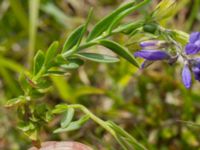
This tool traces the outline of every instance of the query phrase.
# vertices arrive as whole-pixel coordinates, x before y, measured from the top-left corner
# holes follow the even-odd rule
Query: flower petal
[[[167,59],[171,58],[170,57],[170,56],[167,52],[160,50],[140,50],[142,51],[135,52],[134,56],[137,57],[139,57],[152,61]]]
[[[195,67],[200,68],[200,58],[195,58],[187,60],[189,61],[189,65],[190,63],[193,69]]]
[[[147,68],[149,66],[154,62],[152,61],[146,60],[142,63],[141,68],[142,69]]]
[[[162,40],[146,40],[148,41],[144,41],[140,43],[140,47],[144,50],[144,49],[147,50],[158,49],[163,48],[167,46],[167,42]]]
[[[149,41],[144,41],[140,43],[140,45],[142,48],[151,47],[157,46],[158,42],[157,40],[147,40]]]
[[[195,79],[199,81],[200,81],[200,69],[196,67],[193,67],[192,70],[194,74]]]
[[[190,43],[194,43],[198,40],[200,40],[200,32],[194,32],[190,34],[190,40],[189,38]]]
[[[197,46],[197,45],[189,43],[189,44],[186,45],[185,50],[186,54],[189,55],[195,54],[199,52],[200,51],[200,47]]]
[[[190,88],[191,86],[192,81],[191,74],[190,70],[187,64],[186,64],[183,69],[182,74],[182,79],[183,83],[186,88]]]

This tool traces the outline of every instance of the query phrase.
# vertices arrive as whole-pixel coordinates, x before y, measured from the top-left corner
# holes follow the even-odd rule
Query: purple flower
[[[147,40],[149,41],[144,41],[140,43],[140,47],[143,49],[158,49],[163,47],[166,46],[166,42],[165,41],[155,40]]]
[[[186,64],[183,69],[182,74],[182,79],[183,83],[186,88],[190,88],[191,87],[192,79],[190,69],[189,70],[188,64]]]
[[[196,58],[192,59],[189,59],[185,65],[182,72],[182,79],[184,84],[186,88],[190,88],[192,80],[191,73],[191,71],[194,75],[195,80],[196,80],[200,81],[200,58]]]
[[[161,60],[169,59],[170,57],[170,56],[167,52],[160,50],[140,50],[142,51],[135,52],[134,56],[136,57],[140,57],[150,61],[154,61]]]
[[[186,45],[185,50],[186,54],[189,55],[198,53],[200,50],[200,32],[194,32],[190,34],[190,36],[189,43]]]
[[[200,81],[200,58],[197,58],[189,60],[192,70],[192,71],[194,74],[195,79],[199,81]]]
[[[147,40],[149,41],[144,41],[140,43],[140,46],[143,48],[154,47],[158,45],[158,41],[156,40]]]

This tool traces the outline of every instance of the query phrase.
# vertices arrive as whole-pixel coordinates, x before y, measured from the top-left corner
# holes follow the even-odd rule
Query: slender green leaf
[[[39,50],[34,58],[33,67],[33,75],[35,75],[39,72],[43,65],[45,60],[44,52],[40,50]]]
[[[139,21],[132,22],[130,23],[124,24],[120,26],[113,31],[111,32],[115,33],[124,32],[122,33],[128,34],[133,31],[142,26],[143,24],[143,20],[139,20]]]
[[[52,43],[48,49],[46,53],[44,64],[45,65],[47,66],[56,56],[57,50],[59,45],[60,44],[56,41]]]
[[[82,33],[82,29],[83,30],[85,25],[82,25],[80,26],[71,33],[65,42],[63,47],[62,52],[63,53],[75,46],[80,39],[81,38],[81,34],[79,33]]]
[[[87,39],[87,41],[89,41],[97,37],[103,33],[103,32],[107,30],[107,29],[111,23],[113,19],[114,18],[122,12],[127,9],[131,7],[132,7],[135,2],[136,1],[132,1],[128,3],[123,5],[114,11],[114,12],[107,16],[96,24],[92,31],[90,33]]]
[[[23,103],[25,103],[26,99],[25,100],[24,96],[18,96],[20,97],[16,98],[6,101],[5,106],[6,107],[10,107],[22,104]]]
[[[34,130],[35,128],[34,124],[30,122],[20,122],[18,125],[18,129],[23,130],[21,131],[26,132],[30,130]]]
[[[74,92],[72,96],[70,97],[74,97],[72,98],[77,99],[79,97],[86,95],[95,95],[93,94],[98,95],[106,94],[104,93],[106,92],[102,89],[90,86],[84,86],[77,88],[77,90],[74,90]]]
[[[77,54],[76,55],[76,56],[86,59],[97,62],[108,63],[115,63],[119,61],[119,59],[118,58],[106,55],[99,54],[93,53],[79,53]]]
[[[17,81],[16,80],[13,76],[13,72],[12,74],[11,71],[6,68],[2,67],[0,67],[0,75],[4,82],[4,85],[8,87],[9,90],[11,95],[15,97],[20,95],[22,91],[21,90],[18,85]]]
[[[58,93],[58,94],[61,98],[62,99],[65,101],[67,101],[68,101],[68,103],[71,98],[72,92],[71,93],[72,89],[70,83],[67,82],[65,77],[63,76],[51,76],[51,80],[53,81],[53,84],[55,88]]]
[[[68,105],[64,104],[60,104],[56,105],[54,109],[52,111],[53,114],[59,114],[64,112],[68,109]]]
[[[10,59],[6,58],[0,56],[0,67],[4,67],[18,73],[21,73],[23,71],[24,72],[28,72],[26,68],[23,67],[23,66],[16,62]]]
[[[28,18],[22,4],[20,0],[9,0],[10,5],[13,11],[13,16],[14,14],[15,18],[17,18],[26,31],[28,31],[28,25],[27,27],[28,22]]]
[[[111,23],[108,29],[108,33],[110,33],[117,24],[126,16],[130,14],[136,10],[137,9],[141,7],[147,3],[149,2],[149,0],[146,0],[142,1],[143,2],[137,4],[137,5],[134,6],[129,8],[130,9],[127,9],[121,13],[116,16]]]
[[[80,128],[82,126],[78,123],[77,122],[79,121],[76,121],[71,123],[65,128],[60,128],[56,129],[53,133],[58,133],[70,131],[76,130]]]
[[[72,48],[75,46],[78,47],[80,44],[85,32],[86,32],[87,28],[93,12],[93,9],[91,9],[89,13],[88,17],[85,23],[85,24],[82,25],[76,29],[70,34],[63,47],[62,53],[63,53]]]
[[[65,128],[59,128],[54,131],[54,133],[57,133],[71,131],[76,130],[80,128],[81,128],[82,125],[88,121],[89,117],[90,116],[86,115],[82,117],[78,120],[73,122],[72,122]]]
[[[62,76],[67,75],[69,74],[63,71],[59,71],[55,70],[56,71],[52,70],[52,71],[48,71],[42,76],[51,76],[49,75],[56,76]]]
[[[80,37],[76,45],[77,48],[80,44],[85,32],[87,31],[87,28],[90,20],[93,13],[93,8],[91,8],[89,12],[88,16],[83,29],[80,34]]]
[[[68,15],[54,3],[49,1],[49,2],[42,4],[40,8],[41,8],[42,11],[50,16],[53,16],[51,17],[55,19],[55,21],[56,21],[62,25],[67,28],[71,28],[70,29],[72,28],[74,24],[73,22],[73,18]],[[71,23],[66,23],[69,22]]]
[[[120,127],[113,122],[112,121],[108,121],[107,123],[116,133],[117,136],[118,134],[118,140],[121,140],[122,143],[126,142],[127,144],[131,144],[134,148],[136,150],[147,150],[146,148],[133,137],[128,133]],[[123,139],[127,139],[126,140],[123,142]]]
[[[83,60],[76,58],[71,58],[67,60],[69,61],[68,64],[65,64],[61,65],[61,67],[68,70],[69,69],[76,69],[80,67],[82,64],[83,66],[84,61],[83,63]]]
[[[61,121],[61,127],[64,128],[68,126],[72,120],[74,115],[75,110],[73,108],[69,108],[69,110],[68,108],[66,112],[65,112]]]
[[[102,45],[107,48],[111,50],[115,53],[122,57],[128,61],[132,64],[137,67],[139,67],[139,66],[137,62],[133,56],[128,50],[117,43],[113,41],[107,40],[103,40],[105,39],[101,40],[100,39],[99,44]]]
[[[22,89],[25,93],[28,92],[28,91],[30,87],[30,85],[28,81],[28,77],[23,73],[21,73],[19,77],[19,82]]]

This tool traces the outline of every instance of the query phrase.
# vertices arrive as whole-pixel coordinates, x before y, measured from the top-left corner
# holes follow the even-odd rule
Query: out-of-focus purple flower
[[[190,34],[190,36],[189,43],[186,45],[185,50],[186,54],[189,55],[195,54],[199,52],[200,50],[200,32],[194,32]]]
[[[160,50],[140,50],[142,51],[135,52],[134,56],[136,57],[140,57],[150,61],[162,60],[169,59],[170,57],[170,56],[167,52]]]
[[[195,79],[199,81],[200,81],[200,69],[196,67],[193,67],[192,70],[194,74]]]
[[[184,67],[182,73],[182,79],[184,84],[186,88],[190,88],[192,80],[191,75],[191,71],[194,75],[195,80],[196,80],[200,81],[200,58],[194,58],[192,59],[187,60],[187,62]]]
[[[192,70],[192,71],[194,74],[195,79],[199,81],[200,81],[200,58],[195,58],[190,60],[189,60]]]
[[[190,88],[191,87],[192,79],[190,70],[188,66],[188,64],[186,64],[183,69],[182,72],[182,79],[183,83],[186,88]]]

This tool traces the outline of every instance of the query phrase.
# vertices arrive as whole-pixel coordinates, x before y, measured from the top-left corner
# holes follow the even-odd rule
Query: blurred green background
[[[131,134],[138,140],[151,150],[195,150],[200,149],[200,83],[194,82],[192,89],[186,91],[181,82],[181,70],[182,66],[178,64],[172,67],[163,62],[158,62],[142,72],[123,60],[115,64],[106,65],[86,61],[84,66],[78,70],[72,72],[70,76],[64,77],[52,77],[53,85],[49,93],[41,101],[48,103],[52,107],[56,104],[64,102],[71,103],[80,103],[86,106],[99,117],[105,120],[112,120],[118,124]],[[49,45],[52,41],[58,40],[62,45],[69,34],[72,30],[85,21],[90,7],[94,7],[94,13],[89,29],[91,29],[96,22],[114,9],[127,0],[39,0],[0,0],[0,106],[0,150],[24,150],[31,146],[30,141],[16,128],[17,118],[15,109],[7,109],[3,107],[3,103],[9,99],[18,96],[22,92],[17,81],[19,75],[25,68],[29,68],[29,63],[35,50],[46,50]],[[51,133],[57,126],[60,118],[56,118],[42,131],[40,136],[42,141],[57,140],[73,140],[85,143],[98,150],[120,150],[119,146],[113,137],[91,121],[87,123],[79,130],[68,133],[56,134]],[[200,0],[177,0],[176,16],[161,24],[167,28],[178,29],[189,33],[192,31],[200,31]],[[151,12],[159,1],[153,0],[151,4],[127,17],[124,21],[134,21],[136,18],[144,16]],[[117,35],[112,38],[119,42],[129,46],[130,51],[135,51],[140,49],[134,44],[130,45],[126,42],[137,43],[140,36],[127,40],[127,37],[123,35]],[[107,53],[102,47],[97,46],[89,50]],[[39,12],[37,16],[37,9]]]

